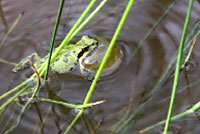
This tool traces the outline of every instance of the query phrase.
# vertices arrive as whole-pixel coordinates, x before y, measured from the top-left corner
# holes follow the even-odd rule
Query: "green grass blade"
[[[16,87],[9,91],[4,93],[4,94],[0,96],[0,100],[4,99],[4,98],[9,96],[14,93],[28,84],[32,79],[28,79],[28,80],[24,82]]]
[[[177,89],[179,79],[180,71],[182,63],[184,47],[187,33],[190,20],[192,10],[193,6],[194,0],[190,0],[189,2],[189,6],[186,18],[184,27],[181,41],[180,45],[179,50],[177,61],[177,64],[175,74],[173,86],[171,98],[168,114],[165,126],[164,133],[168,133],[170,129],[170,126],[171,118],[173,111],[175,101]]]
[[[15,99],[16,99],[26,90],[27,90],[28,87],[25,87],[22,89],[13,96],[7,100],[4,104],[0,106],[0,113],[4,108],[5,110],[5,106],[6,107],[11,103],[15,101]]]
[[[128,5],[123,15],[115,33],[113,37],[106,53],[98,70],[96,74],[95,79],[94,79],[89,91],[85,99],[84,104],[86,104],[90,101],[91,97],[92,96],[95,89],[97,83],[100,78],[102,72],[111,54],[112,50],[115,45],[117,39],[127,18],[130,11],[134,3],[134,0],[130,0]]]
[[[57,50],[52,58],[52,62],[54,59],[64,46],[69,43],[70,39],[72,39],[71,35],[72,37],[72,35],[81,24],[85,19],[86,17],[92,9],[96,3],[98,1],[96,0],[92,0],[86,9],[76,23],[70,31],[66,37],[62,42],[58,48],[58,50]]]
[[[58,29],[58,28],[60,21],[64,5],[65,1],[66,0],[61,0],[59,7],[59,8],[57,16],[56,23],[54,29],[53,35],[51,43],[51,48],[50,49],[48,61],[46,74],[45,79],[46,81],[48,78],[48,74],[50,67],[51,59],[53,51],[55,45],[55,41]]]

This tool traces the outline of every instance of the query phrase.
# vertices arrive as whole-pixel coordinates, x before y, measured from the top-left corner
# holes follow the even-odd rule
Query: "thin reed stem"
[[[170,104],[167,118],[165,126],[164,133],[168,133],[170,129],[171,117],[172,115],[175,102],[175,101],[177,90],[178,83],[179,79],[180,71],[182,63],[184,48],[186,37],[187,33],[190,20],[192,10],[193,6],[194,0],[190,0],[189,2],[189,6],[186,18],[184,27],[182,35],[181,43],[180,44],[179,51],[178,55],[176,68],[174,80],[172,92]]]
[[[3,39],[0,44],[0,50],[1,48],[4,44],[4,43],[11,34],[14,29],[15,29],[22,17],[24,13],[23,11],[20,15],[19,13],[19,15],[16,19],[13,24],[8,31]]]
[[[61,0],[58,11],[56,22],[54,29],[53,35],[51,43],[51,48],[50,49],[48,61],[46,74],[45,79],[46,81],[48,78],[48,73],[50,68],[51,60],[52,55],[55,44],[56,34],[57,36],[58,26],[59,26],[62,13],[65,1],[66,0]]]

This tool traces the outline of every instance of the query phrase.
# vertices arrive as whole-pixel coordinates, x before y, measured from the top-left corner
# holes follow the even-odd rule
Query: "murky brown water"
[[[122,67],[117,70],[116,74],[111,74],[111,77],[106,78],[99,82],[91,101],[106,100],[107,102],[88,110],[71,131],[72,134],[85,134],[89,133],[104,134],[110,133],[112,128],[125,114],[130,104],[131,108],[130,115],[139,111],[140,114],[135,117],[136,122],[129,123],[128,128],[122,133],[131,134],[137,134],[140,130],[165,118],[168,110],[168,102],[161,103],[161,100],[169,96],[171,92],[172,80],[167,81],[160,89],[159,92],[154,93],[151,101],[147,102],[146,108],[137,110],[143,103],[158,80],[166,69],[177,49],[180,41],[185,15],[187,11],[188,1],[186,0],[179,1],[172,11],[160,26],[152,34],[148,41],[144,42],[142,47],[136,56],[130,57],[138,44],[153,25],[164,12],[172,2],[172,0],[161,1],[157,0],[141,1],[137,1],[120,35],[119,40],[123,41],[128,49],[126,52],[126,57]],[[11,0],[1,0],[2,11],[0,22],[0,41],[5,36],[7,29],[7,25],[9,28],[21,12],[25,13],[16,28],[0,50],[0,57],[9,61],[16,62],[33,52],[36,52],[42,56],[46,55],[48,51],[48,43],[51,39],[52,32],[56,17],[59,1],[51,0],[19,0],[15,1]],[[29,108],[18,126],[11,134],[25,134],[29,133],[42,134],[50,134],[63,133],[64,131],[75,116],[75,111],[64,107],[42,102]],[[75,104],[82,103],[91,83],[78,75],[70,74],[55,76],[47,91],[41,91],[41,96],[52,98],[58,98]],[[92,36],[96,35],[111,38],[123,12],[125,3],[124,0],[119,1],[110,2],[96,18],[78,35],[88,34]],[[88,0],[67,0],[59,32],[60,36],[64,36],[82,12],[88,3]],[[12,66],[7,64],[0,63],[0,95],[22,82],[25,77],[25,73],[14,74],[11,72]],[[199,101],[199,86],[195,86],[188,91],[183,92],[179,94],[176,103],[175,114],[181,113],[193,104]],[[172,124],[173,133],[182,134],[199,134],[200,130],[199,126],[200,122],[194,115],[193,118],[188,118],[179,122]],[[179,88],[187,86],[187,80],[192,83],[198,80],[200,75],[199,66],[200,49],[199,44],[198,40],[191,62],[195,65],[194,70],[187,73],[187,79],[184,72],[181,76]],[[17,117],[21,108],[13,102],[0,117],[0,133],[3,133]],[[199,4],[195,0],[194,8],[190,25],[190,31],[199,17],[200,11]],[[160,126],[148,133],[151,134],[160,133],[164,126]],[[156,102],[160,102],[160,104],[154,105]],[[5,16],[5,20],[3,22],[3,16]]]

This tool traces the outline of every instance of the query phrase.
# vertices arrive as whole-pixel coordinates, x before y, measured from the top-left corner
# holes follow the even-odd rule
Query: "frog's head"
[[[86,39],[89,44],[90,44],[89,47],[86,47],[87,51],[83,52],[80,58],[79,56],[79,68],[82,75],[89,80],[90,80],[94,79],[96,72],[98,69],[102,61],[109,46],[110,40],[106,38],[99,36],[94,39],[92,39],[87,36],[88,37],[83,37],[82,40]],[[110,74],[113,72],[114,68],[120,65],[122,57],[123,57],[120,47],[117,46],[113,48],[113,49],[109,59],[104,69],[103,76]]]

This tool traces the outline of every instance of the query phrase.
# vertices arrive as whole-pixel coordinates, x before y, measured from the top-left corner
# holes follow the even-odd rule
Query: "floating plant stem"
[[[16,66],[17,64],[6,60],[1,58],[0,57],[0,62],[6,64],[13,65],[11,66]]]
[[[53,103],[56,104],[62,105],[70,108],[79,109],[91,107],[105,102],[105,100],[95,102],[83,105],[77,105],[69,103],[68,103],[61,101],[54,100],[45,98],[39,98],[40,101]]]
[[[186,18],[184,27],[182,35],[182,37],[180,45],[178,54],[177,63],[175,74],[173,86],[171,98],[168,114],[165,126],[164,133],[168,133],[170,129],[171,117],[172,115],[175,102],[176,95],[178,83],[179,79],[180,71],[182,63],[184,48],[186,37],[187,33],[190,20],[192,10],[193,6],[194,0],[190,0],[189,2],[189,6]]]

